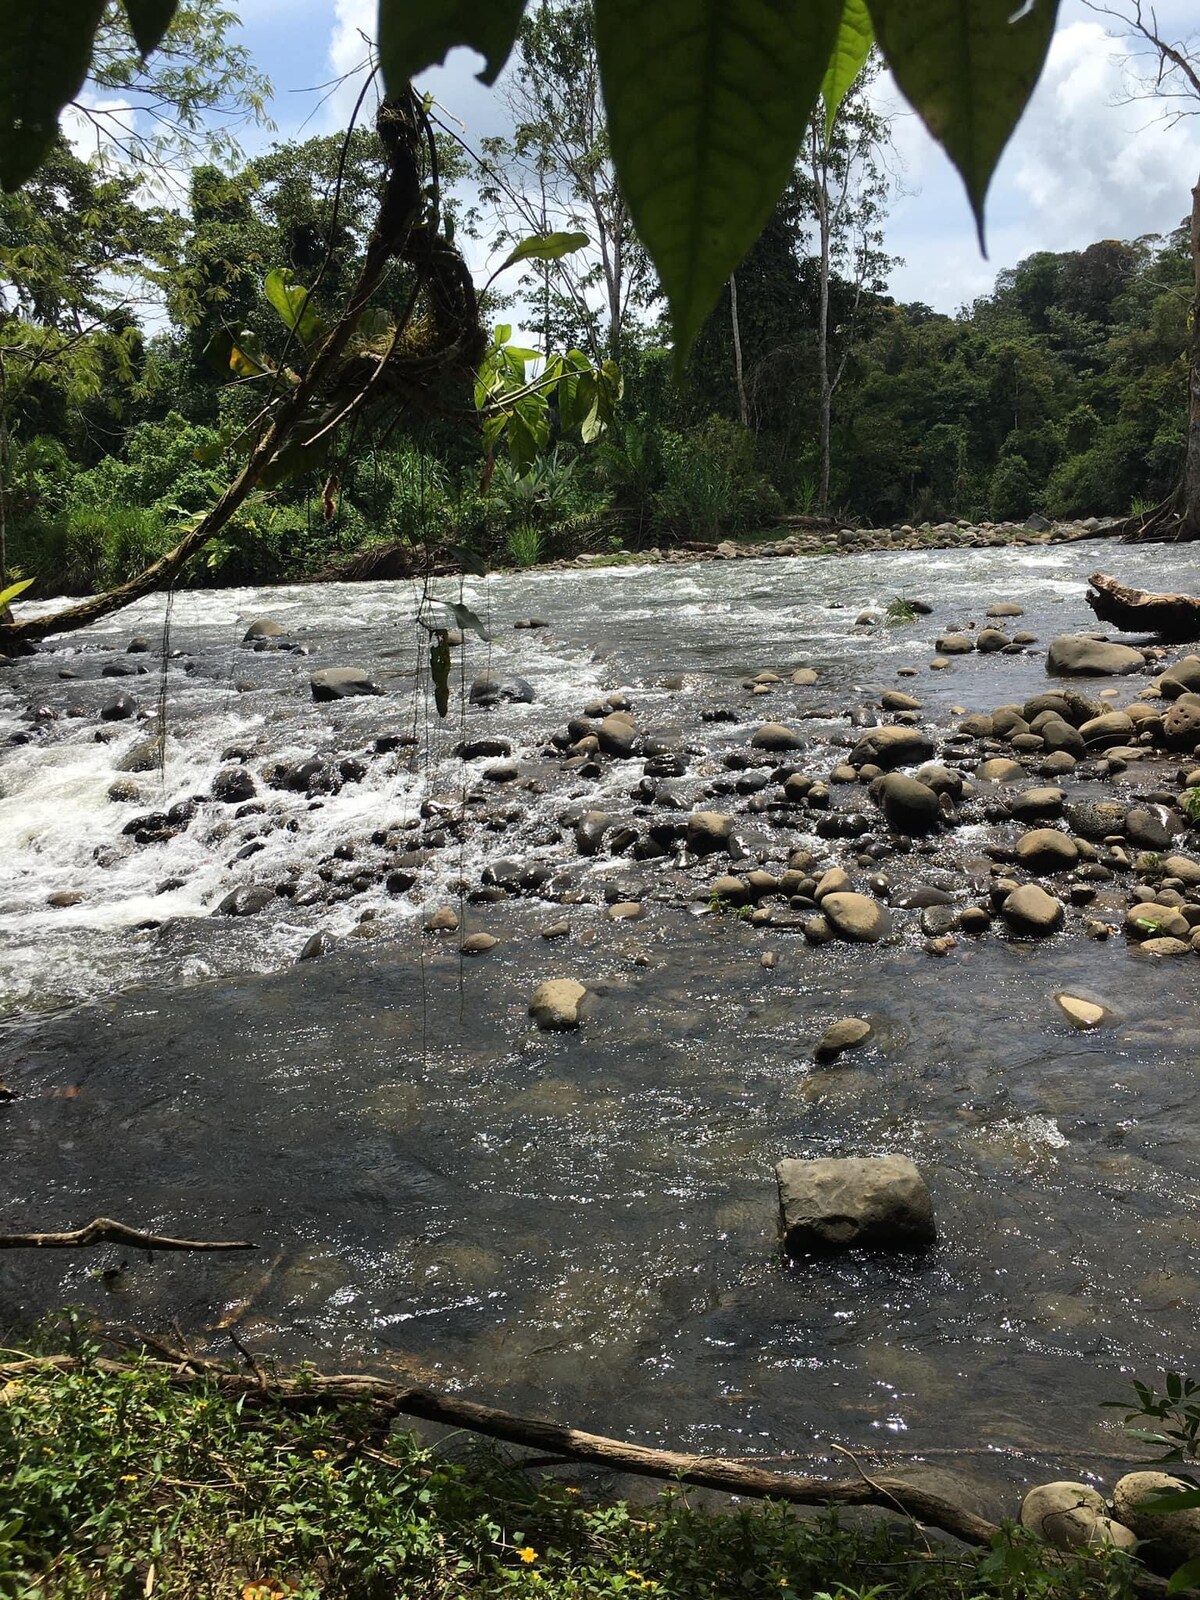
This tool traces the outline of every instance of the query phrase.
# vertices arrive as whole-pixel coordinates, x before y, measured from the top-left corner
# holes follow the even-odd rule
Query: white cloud
[[[1138,64],[1129,41],[1109,36],[1098,21],[1078,21],[1060,29],[1054,37],[1044,75],[1014,142],[1008,161],[1013,189],[1027,201],[1029,231],[1038,238],[1038,248],[1075,249],[1100,238],[1129,238],[1174,227],[1190,207],[1190,189],[1200,164],[1200,119],[1167,121],[1162,102],[1130,95]]]

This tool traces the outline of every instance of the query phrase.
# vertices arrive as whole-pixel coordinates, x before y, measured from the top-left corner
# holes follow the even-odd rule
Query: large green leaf
[[[34,172],[56,135],[58,114],[83,85],[91,60],[93,39],[104,9],[104,0],[0,0],[0,186],[12,192]]]
[[[312,302],[310,290],[292,282],[290,272],[277,268],[269,271],[264,280],[264,290],[268,300],[288,329],[296,334],[305,346],[312,344],[324,333],[324,326]]]
[[[898,85],[947,152],[965,183],[983,243],[983,205],[991,176],[1041,73],[1055,23],[1058,0],[1031,0],[1027,7],[1014,6],[1013,0],[867,0],[877,40]]]
[[[523,260],[534,259],[547,261],[560,259],[585,247],[589,242],[587,233],[577,232],[554,232],[528,237],[518,243],[497,270],[502,270]]]
[[[143,57],[147,56],[161,44],[177,9],[178,0],[124,0],[124,8],[136,43]]]
[[[36,579],[32,577],[20,580],[0,590],[0,611],[7,609],[11,602],[32,586]]]
[[[670,305],[678,369],[725,282],[760,233],[790,175],[833,48],[843,0],[595,0],[595,34],[608,112],[611,146],[622,188],[639,234],[654,260]]]
[[[427,67],[442,62],[448,51],[456,45],[467,45],[485,57],[487,67],[478,75],[483,83],[492,85],[508,58],[525,6],[525,0],[379,0],[378,35],[379,53],[388,94],[397,95],[406,83]]]
[[[1173,1594],[1188,1591],[1200,1585],[1200,1556],[1191,1559],[1172,1573],[1167,1586],[1167,1594]]]
[[[865,0],[846,0],[832,56],[821,87],[821,94],[826,116],[826,139],[831,134],[841,103],[866,63],[874,38],[870,15]]]

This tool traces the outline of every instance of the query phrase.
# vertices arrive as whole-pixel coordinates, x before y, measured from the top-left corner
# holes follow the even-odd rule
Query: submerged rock
[[[469,690],[469,701],[472,705],[489,706],[505,701],[516,703],[532,703],[535,698],[533,687],[523,678],[516,674],[504,674],[486,673],[474,678]]]
[[[855,1248],[880,1249],[922,1253],[937,1241],[931,1198],[923,1177],[910,1159],[898,1156],[805,1160],[785,1159],[776,1166],[781,1225],[785,1252],[789,1257]]]
[[[326,702],[352,697],[381,695],[383,691],[364,669],[353,667],[336,667],[316,670],[311,674],[310,685],[313,701]]]
[[[843,1018],[827,1027],[814,1049],[814,1059],[821,1064],[833,1061],[845,1051],[857,1047],[870,1038],[873,1030],[870,1023],[861,1018]]]

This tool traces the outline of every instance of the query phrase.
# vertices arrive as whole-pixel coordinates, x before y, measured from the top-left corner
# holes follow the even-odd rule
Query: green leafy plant
[[[514,565],[523,569],[535,566],[541,558],[542,548],[542,534],[538,527],[528,522],[521,522],[509,529],[506,538],[508,553]]]
[[[885,622],[890,626],[898,625],[916,621],[918,614],[910,602],[901,596],[896,596],[889,601],[885,610]]]
[[[1162,1392],[1137,1380],[1132,1384],[1137,1405],[1131,1410],[1126,1401],[1102,1402],[1106,1407],[1125,1411],[1125,1430],[1131,1437],[1159,1447],[1164,1452],[1154,1459],[1161,1463],[1195,1463],[1200,1461],[1200,1381],[1175,1372],[1167,1372]],[[1200,1487],[1193,1484],[1179,1490],[1168,1490],[1140,1501],[1141,1509],[1151,1514],[1164,1514],[1200,1508]],[[1169,1594],[1189,1590],[1200,1583],[1200,1556],[1184,1563],[1173,1572],[1167,1586]],[[1129,1423],[1145,1419],[1159,1425],[1152,1427],[1131,1427]]]
[[[1200,823],[1200,787],[1190,787],[1181,792],[1180,799],[1180,806],[1187,818],[1193,823]]]

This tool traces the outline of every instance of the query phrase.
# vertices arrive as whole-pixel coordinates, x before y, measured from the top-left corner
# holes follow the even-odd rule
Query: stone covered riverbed
[[[385,1367],[597,1429],[700,1450],[824,1461],[831,1441],[922,1458],[982,1487],[1082,1472],[1110,1479],[1133,1450],[1098,1404],[1191,1358],[1200,1270],[1200,1031],[1192,930],[1200,924],[1200,848],[1183,801],[1198,759],[1200,665],[1136,639],[1087,675],[1047,671],[1051,641],[1094,631],[1083,590],[1097,564],[1146,587],[1200,591],[1200,560],[1184,552],[1091,544],[1046,549],[901,553],[492,579],[465,592],[493,636],[457,648],[450,718],[436,718],[413,622],[418,593],[402,584],[180,595],[165,646],[159,601],[0,669],[0,836],[6,860],[0,969],[6,1005],[3,1186],[9,1228],[76,1226],[97,1212],[163,1231],[255,1239],[251,1259],[20,1256],[5,1262],[0,1311],[11,1326],[66,1300],[152,1330],[179,1323],[218,1349],[230,1324],[260,1352]],[[911,1156],[932,1192],[939,1241],[927,1254],[781,1259],[772,1168],[782,1157]],[[381,693],[315,702],[312,673],[357,667]],[[577,1015],[530,1017],[534,987],[559,978],[577,985]],[[483,675],[532,699],[472,705],[469,689]],[[261,649],[240,641],[261,617],[283,629]]]

